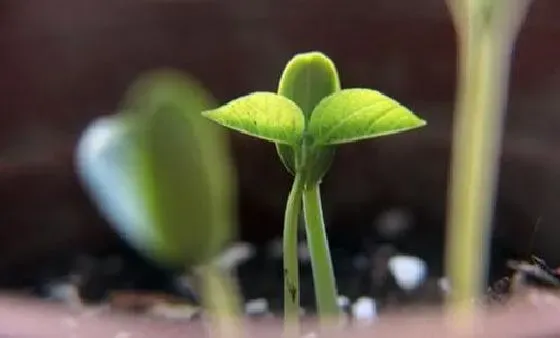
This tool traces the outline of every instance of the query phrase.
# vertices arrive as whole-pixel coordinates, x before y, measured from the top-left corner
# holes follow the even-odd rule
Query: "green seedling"
[[[225,131],[199,115],[201,111],[214,107],[213,100],[198,84],[186,76],[170,71],[157,71],[141,77],[126,94],[121,112],[95,121],[85,132],[78,146],[78,172],[88,191],[102,213],[122,236],[141,253],[163,266],[179,269],[188,268],[201,278],[202,299],[210,313],[218,320],[218,326],[227,337],[235,335],[231,320],[235,319],[239,312],[238,295],[227,275],[214,264],[215,258],[230,241],[236,229],[235,173]]]
[[[459,66],[451,172],[448,226],[446,244],[446,271],[451,281],[451,292],[448,304],[454,314],[467,314],[467,320],[474,312],[475,301],[483,295],[489,259],[488,254],[491,224],[497,181],[499,152],[504,124],[512,50],[530,5],[531,0],[446,0],[457,32]]]
[[[294,324],[299,312],[299,293],[297,243],[297,226],[300,211],[303,203],[307,240],[310,251],[318,313],[322,319],[336,317],[341,313],[337,303],[337,293],[322,211],[320,185],[332,162],[336,146],[381,136],[399,133],[423,126],[427,123],[396,101],[377,91],[363,88],[342,89],[335,65],[327,56],[317,51],[295,55],[289,62],[280,78],[277,92],[257,92],[235,99],[216,109],[205,111],[202,115],[219,124],[244,134],[274,143],[281,161],[295,179],[288,197],[285,214],[283,247],[284,246],[285,310],[286,321]]]

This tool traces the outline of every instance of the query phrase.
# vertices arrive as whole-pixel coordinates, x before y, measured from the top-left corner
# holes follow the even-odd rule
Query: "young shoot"
[[[258,91],[233,100],[216,109],[205,111],[203,115],[221,125],[247,135],[274,143],[281,161],[295,178],[287,200],[284,227],[284,243],[285,314],[287,325],[296,325],[299,309],[299,289],[297,243],[297,225],[300,211],[303,206],[307,240],[310,252],[317,306],[320,318],[325,321],[338,317],[340,312],[337,302],[337,291],[325,228],[321,203],[320,184],[332,161],[336,146],[381,136],[399,133],[424,126],[427,123],[398,102],[375,90],[360,88],[342,89],[335,65],[327,56],[319,52],[310,52],[295,55],[287,64],[280,78],[277,93]]]
[[[446,273],[450,277],[452,291],[449,298],[449,304],[453,314],[466,314],[467,321],[473,313],[475,302],[483,293],[488,264],[488,252],[493,206],[495,202],[500,150],[506,107],[512,50],[530,5],[531,0],[446,0],[455,26],[458,44],[458,63],[459,67],[453,143],[446,248]]]
[[[239,336],[235,319],[241,310],[235,286],[213,261],[229,242],[235,230],[235,173],[226,136],[222,129],[200,116],[200,112],[214,106],[209,96],[195,81],[174,71],[158,71],[146,75],[133,84],[126,96],[121,112],[94,121],[84,132],[77,147],[77,168],[84,185],[101,213],[124,239],[148,258],[167,268],[193,270],[202,282],[202,301],[224,337]]]

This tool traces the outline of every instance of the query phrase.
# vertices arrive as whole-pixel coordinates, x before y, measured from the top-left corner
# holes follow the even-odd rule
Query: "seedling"
[[[338,316],[340,312],[337,302],[337,293],[322,212],[320,184],[332,161],[336,146],[381,136],[395,134],[424,126],[426,122],[396,101],[375,90],[360,88],[342,89],[334,63],[324,53],[310,52],[296,55],[289,61],[280,78],[277,93],[258,91],[236,99],[216,109],[205,111],[202,115],[221,125],[247,135],[274,143],[281,161],[294,178],[293,184],[287,200],[285,213],[283,243],[284,255],[285,314],[287,321],[297,318],[299,310],[299,293],[297,243],[297,225],[302,202],[304,212],[307,240],[310,251],[317,306],[320,318],[325,319]]]
[[[449,298],[449,306],[453,313],[465,314],[468,321],[474,313],[475,300],[482,296],[487,273],[489,244],[493,207],[495,203],[497,181],[499,152],[503,130],[512,50],[530,5],[531,0],[447,0],[457,35],[459,67],[451,169],[450,191],[446,246],[446,273],[450,278],[452,291]]]
[[[77,162],[78,172],[95,204],[122,237],[148,258],[166,267],[194,270],[201,280],[202,300],[226,337],[235,336],[235,327],[231,326],[239,312],[238,295],[227,275],[213,264],[214,259],[228,243],[235,230],[235,174],[224,131],[200,116],[200,112],[214,106],[210,97],[199,85],[188,77],[172,71],[161,71],[147,74],[133,84],[126,96],[120,113],[96,120],[84,132],[77,149]]]

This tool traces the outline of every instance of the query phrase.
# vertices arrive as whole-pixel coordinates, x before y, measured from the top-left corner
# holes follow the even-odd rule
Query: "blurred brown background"
[[[455,82],[455,36],[444,0],[407,1],[403,0],[341,1],[321,0],[54,0],[48,1],[0,0],[0,271],[17,269],[51,255],[78,250],[94,251],[108,248],[116,238],[83,194],[73,172],[73,148],[81,130],[96,116],[112,113],[127,86],[143,71],[161,67],[174,67],[197,76],[222,102],[252,90],[274,90],[283,65],[296,52],[322,50],[338,64],[344,87],[369,86],[393,96],[430,122],[422,131],[342,147],[323,186],[327,222],[340,233],[354,233],[370,226],[379,212],[395,207],[410,210],[421,234],[441,234],[444,223],[449,150]],[[560,246],[555,245],[560,231],[560,157],[560,134],[554,133],[560,126],[560,1],[538,0],[533,4],[515,51],[496,223],[497,238],[523,254],[531,249],[560,265]],[[235,152],[240,174],[243,238],[258,241],[280,234],[283,208],[290,180],[277,158],[272,145],[233,134]],[[540,223],[534,244],[529,240],[539,217]]]

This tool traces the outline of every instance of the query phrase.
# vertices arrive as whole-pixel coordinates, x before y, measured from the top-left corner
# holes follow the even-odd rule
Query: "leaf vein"
[[[325,134],[322,138],[324,142],[328,142],[333,134],[343,125],[349,120],[362,113],[370,109],[379,102],[376,102],[356,110],[338,121],[334,126],[330,128],[329,132]],[[393,105],[379,114],[384,115],[388,112],[399,107],[399,105]],[[374,119],[370,125],[377,122],[378,118],[383,116],[379,116]]]

